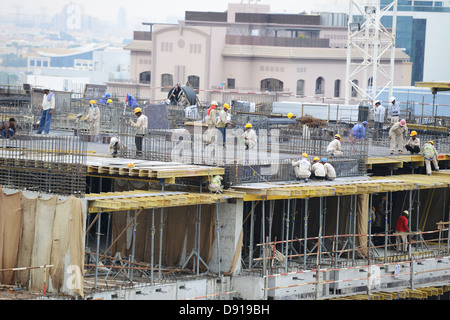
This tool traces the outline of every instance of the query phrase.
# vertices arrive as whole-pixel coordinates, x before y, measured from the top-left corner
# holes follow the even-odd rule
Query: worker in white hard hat
[[[325,178],[325,174],[326,174],[324,166],[320,161],[320,158],[318,157],[314,157],[313,159],[313,163],[311,167],[311,178],[313,179],[320,180],[324,180]]]
[[[325,179],[330,181],[335,179],[336,177],[336,172],[334,168],[327,160],[327,158],[321,158],[320,162],[324,165],[325,173]]]
[[[405,119],[401,119],[401,120],[393,124],[389,131],[390,147],[390,152],[391,156],[393,154],[396,147],[397,147],[399,155],[403,153],[403,134],[407,139],[408,135],[408,130]]]
[[[423,150],[424,159],[426,170],[427,175],[431,175],[432,171],[430,162],[433,162],[433,165],[436,171],[439,171],[438,159],[439,155],[434,145],[434,141],[429,141],[424,145]]]
[[[246,150],[255,148],[257,143],[257,136],[255,130],[252,129],[252,125],[251,123],[247,123],[245,126],[245,130],[243,134],[244,141],[245,147],[246,145]]]
[[[390,101],[390,105],[388,111],[391,118],[391,124],[393,124],[399,121],[400,111],[400,105],[396,102],[396,98],[392,96],[389,100]]]
[[[402,253],[408,252],[407,251],[408,245],[407,236],[408,236],[407,232],[409,232],[408,222],[408,218],[409,214],[408,210],[404,210],[401,216],[397,219],[397,223],[395,229],[395,233],[397,233],[396,239],[397,243],[397,250]]]
[[[123,150],[121,151],[126,151],[127,148],[125,144],[120,141],[118,137],[112,137],[110,141],[109,148],[109,154],[113,156],[113,157],[117,157],[118,153],[118,151]]]
[[[420,140],[417,136],[417,132],[415,130],[410,132],[410,138],[406,144],[405,147],[411,154],[420,153]]]
[[[142,156],[143,138],[147,134],[148,130],[148,118],[142,113],[142,109],[138,107],[134,109],[134,112],[137,118],[137,122],[133,122],[130,118],[131,125],[136,128],[135,142],[136,148],[136,154],[137,158]]]
[[[328,155],[332,157],[334,156],[338,157],[343,156],[343,152],[341,146],[341,137],[339,134],[335,134],[334,137],[334,138],[328,145],[326,150]]]
[[[384,121],[385,115],[385,107],[382,105],[380,100],[375,101],[374,114],[374,126],[373,139],[378,139],[380,135],[380,132],[383,128]]]
[[[88,113],[84,121],[89,121],[90,127],[90,134],[95,142],[99,133],[100,125],[100,109],[97,105],[96,101],[94,100],[90,100],[89,104],[90,106],[88,110]]]
[[[297,161],[292,160],[292,165],[294,168],[295,175],[297,180],[303,180],[307,183],[311,175],[311,164],[308,158],[308,154],[307,153],[303,153],[301,159]]]

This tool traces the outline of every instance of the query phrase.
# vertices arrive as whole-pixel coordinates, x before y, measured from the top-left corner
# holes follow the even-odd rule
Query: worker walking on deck
[[[374,128],[373,139],[377,139],[380,137],[380,133],[383,128],[384,121],[385,115],[385,108],[378,99],[375,103],[374,116]]]
[[[294,170],[297,180],[303,180],[307,183],[311,175],[311,164],[308,158],[308,154],[307,153],[303,153],[301,159],[295,162],[292,159],[292,165],[294,168]]]
[[[410,134],[410,138],[406,144],[405,146],[406,150],[410,152],[411,154],[418,153],[416,154],[420,153],[420,140],[417,136],[417,132],[416,131],[412,131]]]
[[[320,162],[320,158],[318,157],[314,157],[313,162],[311,169],[311,178],[313,179],[320,180],[324,180],[325,178],[325,170],[324,165]]]
[[[90,135],[95,136],[99,135],[100,123],[100,110],[98,106],[97,105],[95,100],[90,100],[89,105],[90,103],[90,106],[88,110],[88,114],[85,119],[85,121],[89,121],[90,127]]]
[[[328,162],[327,163],[327,158],[322,158],[321,161],[322,165],[323,164],[325,172],[325,179],[328,180],[332,181],[333,180],[336,178],[336,172],[333,166]]]
[[[55,107],[55,97],[54,93],[49,90],[48,88],[44,88],[44,93],[41,110],[41,114],[39,126],[37,132],[37,134],[41,134],[44,129],[44,134],[48,134],[50,129],[52,115],[54,111]]]
[[[142,113],[142,109],[138,107],[134,109],[134,113],[138,118],[135,124],[130,118],[131,124],[132,126],[136,128],[135,142],[136,148],[136,156],[139,157],[142,155],[142,151],[143,139],[148,130],[148,118]]]
[[[430,162],[433,162],[433,165],[436,171],[439,171],[438,159],[439,155],[437,151],[434,146],[434,142],[433,141],[429,141],[424,145],[423,150],[424,160],[426,168],[426,171],[427,175],[431,175],[432,169],[431,171],[431,166]]]
[[[406,210],[404,210],[401,216],[397,219],[397,223],[395,229],[395,233],[403,233],[396,236],[396,241],[397,245],[396,246],[398,251],[403,253],[407,252],[408,244],[408,235],[404,233],[409,232],[408,221],[409,212]]]
[[[329,143],[327,147],[327,151],[328,155],[332,157],[334,156],[338,157],[343,156],[343,152],[341,146],[341,137],[339,134],[335,134],[334,136],[334,140]]]
[[[252,125],[251,123],[247,123],[245,126],[245,130],[243,134],[244,141],[245,147],[246,145],[246,150],[255,148],[257,143],[257,136],[255,130],[252,129]]]
[[[390,152],[391,156],[393,154],[396,147],[397,147],[399,155],[403,153],[402,148],[403,150],[403,134],[407,139],[408,130],[405,119],[403,119],[398,122],[394,123],[394,125],[390,128],[389,132],[390,146]]]
[[[394,124],[399,121],[400,111],[400,105],[396,102],[396,98],[394,97],[390,97],[390,100],[389,100],[391,104],[388,111],[391,118],[391,124]]]

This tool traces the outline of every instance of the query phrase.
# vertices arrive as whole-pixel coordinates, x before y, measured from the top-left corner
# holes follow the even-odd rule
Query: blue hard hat
[[[106,93],[106,97],[109,98],[110,98],[110,94],[108,93]]]
[[[327,162],[327,158],[321,158],[321,160],[319,161],[323,162]]]
[[[367,126],[368,124],[368,122],[367,121],[363,121],[363,124]]]

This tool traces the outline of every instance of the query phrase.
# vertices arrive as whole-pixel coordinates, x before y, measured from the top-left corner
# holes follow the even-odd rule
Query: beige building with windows
[[[169,91],[176,83],[187,84],[198,90],[199,101],[221,100],[219,95],[225,91],[255,93],[276,92],[283,95],[283,100],[313,99],[344,99],[347,50],[343,44],[347,34],[347,27],[321,26],[319,15],[281,15],[268,13],[268,6],[230,4],[231,8],[226,12],[186,12],[186,19],[175,25],[154,24],[148,23],[150,32],[135,32],[134,40],[124,48],[131,51],[130,72],[131,83],[127,84],[108,83],[108,90],[119,95],[133,94],[139,98],[154,101],[165,100]],[[410,83],[411,67],[408,56],[397,48],[395,56],[395,67],[394,86],[406,85]],[[369,86],[371,80],[358,77],[352,80],[360,84],[365,80]],[[356,101],[358,97],[357,92],[352,92],[352,96]],[[387,54],[384,58],[387,64],[391,56]],[[249,12],[252,8],[260,8],[256,12]]]

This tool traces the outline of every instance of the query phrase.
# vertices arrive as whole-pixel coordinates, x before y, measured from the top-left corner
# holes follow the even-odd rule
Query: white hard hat
[[[381,104],[381,101],[380,100],[376,100],[375,103],[376,104]]]
[[[393,96],[389,98],[391,99],[388,101],[392,102],[397,99]]]
[[[117,143],[119,141],[118,138],[114,137],[112,137],[110,141],[111,144],[113,145]]]

